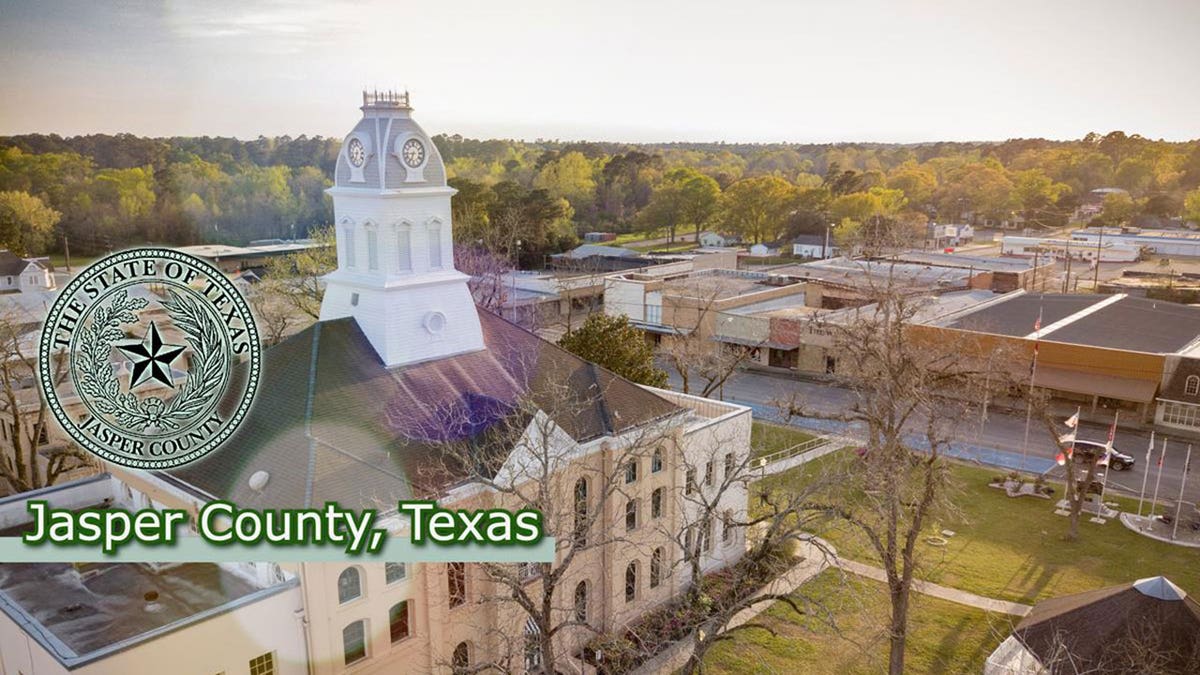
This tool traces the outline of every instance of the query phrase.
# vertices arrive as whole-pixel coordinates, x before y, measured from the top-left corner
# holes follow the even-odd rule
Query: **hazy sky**
[[[688,0],[485,0],[343,2],[325,1],[69,2],[0,0],[0,134],[49,131],[64,134],[126,131],[144,135],[344,135],[356,121],[362,87],[407,87],[426,130],[471,136],[656,141],[998,140],[1013,137],[1075,138],[1116,129],[1175,140],[1200,137],[1200,0]]]

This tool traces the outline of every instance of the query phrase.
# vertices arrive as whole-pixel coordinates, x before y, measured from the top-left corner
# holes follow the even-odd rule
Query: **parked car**
[[[1115,471],[1123,471],[1128,470],[1134,466],[1136,459],[1132,456],[1121,452],[1114,447],[1110,455],[1109,462],[1109,467]],[[1103,451],[1105,444],[1099,442],[1080,440],[1076,440],[1074,444],[1076,447],[1083,446],[1093,449],[1098,452]]]

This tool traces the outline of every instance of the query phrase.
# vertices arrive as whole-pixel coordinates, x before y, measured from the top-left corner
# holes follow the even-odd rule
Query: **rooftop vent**
[[[1187,596],[1186,592],[1162,576],[1139,579],[1133,583],[1133,588],[1147,596],[1162,600],[1175,601],[1182,600]]]
[[[144,611],[151,613],[156,613],[162,611],[165,607],[160,603],[158,602],[159,594],[156,590],[151,590],[144,593],[143,598],[145,600]]]

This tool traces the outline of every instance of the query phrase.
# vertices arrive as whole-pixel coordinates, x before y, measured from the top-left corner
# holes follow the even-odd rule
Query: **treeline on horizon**
[[[466,139],[456,135],[434,137],[458,191],[453,203],[457,237],[534,264],[543,256],[573,246],[584,231],[695,233],[704,228],[732,231],[751,241],[778,241],[798,234],[823,232],[828,223],[844,224],[843,233],[869,223],[894,222],[916,227],[928,221],[990,223],[1015,220],[1033,227],[1065,224],[1070,215],[1095,188],[1117,187],[1129,192],[1107,200],[1101,221],[1121,225],[1142,216],[1200,219],[1200,141],[1166,143],[1116,131],[1072,141],[1029,139],[989,142],[779,144],[562,142]],[[92,254],[136,244],[245,243],[257,239],[302,237],[332,220],[331,202],[326,195],[341,140],[308,136],[248,139],[203,137],[145,138],[126,134],[65,137],[35,134],[0,138],[0,245],[29,254],[58,252],[68,239],[73,253]]]

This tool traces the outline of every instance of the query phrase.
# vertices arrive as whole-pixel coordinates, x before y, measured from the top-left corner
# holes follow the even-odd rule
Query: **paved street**
[[[1025,415],[991,409],[986,422],[980,420],[961,429],[951,451],[962,458],[998,467],[1017,468],[1023,465],[1032,471],[1062,471],[1053,462],[1058,447],[1035,418],[1030,428],[1028,456],[1023,459],[1021,450],[1025,431]],[[735,374],[714,397],[751,406],[759,418],[781,421],[778,404],[794,395],[805,408],[822,413],[834,413],[848,406],[853,396],[850,391],[833,385],[780,375],[744,371]],[[1137,496],[1141,487],[1145,469],[1145,455],[1150,432],[1119,427],[1114,447],[1136,458],[1136,465],[1128,471],[1115,471],[1110,475],[1108,486]],[[1178,496],[1182,478],[1186,441],[1167,438],[1167,457],[1162,472],[1159,501],[1173,500]],[[843,423],[824,419],[792,418],[793,425],[817,431],[854,434],[854,430]],[[1078,439],[1105,442],[1107,426],[1082,423]],[[1193,501],[1200,499],[1200,475],[1191,475],[1184,498]],[[1153,492],[1158,470],[1152,470],[1147,481],[1147,501]],[[1194,449],[1193,467],[1200,467],[1200,442]],[[1156,435],[1155,461],[1158,456],[1163,436]],[[678,378],[672,373],[671,386],[678,388]]]

